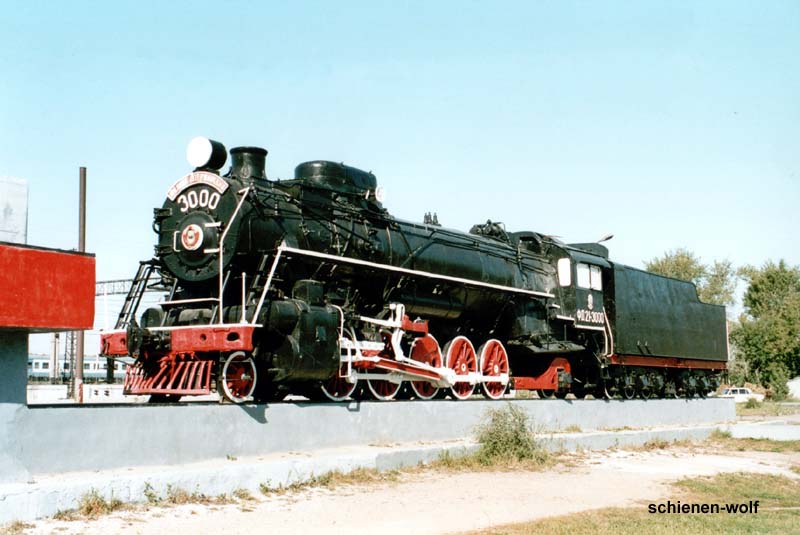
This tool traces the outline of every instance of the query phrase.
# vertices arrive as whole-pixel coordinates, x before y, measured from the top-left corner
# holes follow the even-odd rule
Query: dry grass
[[[662,450],[670,448],[686,447],[695,446],[697,443],[689,439],[677,439],[672,441],[668,441],[660,438],[655,438],[646,442],[640,446],[632,447],[626,447],[625,449],[636,451],[649,451]]]
[[[697,535],[778,533],[782,534],[797,533],[800,525],[800,511],[796,508],[800,500],[800,482],[782,476],[747,474],[721,474],[714,477],[682,480],[676,484],[676,495],[671,500],[679,500],[683,503],[747,503],[751,500],[760,500],[760,507],[757,514],[726,513],[712,514],[653,514],[648,512],[647,503],[627,508],[609,508],[477,531],[471,535],[523,535],[545,533],[556,535],[571,535],[587,533],[623,535],[639,535],[644,533],[656,535],[672,535],[678,533],[690,533]]]
[[[671,446],[670,442],[660,438],[656,438],[648,441],[641,445],[638,449],[646,451],[658,450],[662,450],[667,448]]]
[[[800,440],[784,441],[778,441],[767,439],[741,438],[733,438],[729,432],[715,430],[705,444],[716,448],[725,449],[732,451],[756,451],[782,453],[796,453],[800,452]]]
[[[759,402],[752,399],[745,403],[740,403],[736,404],[736,412],[737,416],[782,416],[800,413],[800,405],[784,405],[770,401]]]
[[[563,454],[552,454],[543,450],[541,454],[533,458],[521,459],[510,457],[501,460],[497,458],[489,459],[482,457],[479,451],[471,454],[455,455],[447,451],[442,452],[438,459],[416,469],[418,470],[444,473],[451,472],[461,473],[465,472],[520,471],[541,471],[559,464],[570,466]]]
[[[236,499],[240,501],[250,501],[255,500],[249,490],[240,488],[233,491],[232,496]]]
[[[482,422],[476,430],[476,437],[479,444],[479,448],[475,455],[478,462],[486,466],[519,462],[533,463],[538,466],[546,464],[549,459],[549,454],[536,439],[532,423],[526,413],[516,405],[506,404],[505,407],[489,409]]]
[[[189,504],[210,505],[224,505],[253,500],[253,498],[246,489],[238,489],[230,496],[223,494],[216,496],[208,496],[197,491],[189,492],[179,487],[168,485],[163,496],[156,491],[150,484],[146,483],[143,493],[147,501],[143,504],[125,503],[113,497],[107,500],[94,489],[82,496],[77,507],[73,509],[60,511],[53,516],[54,520],[71,521],[92,520],[117,511],[144,511],[152,507],[169,507]],[[0,535],[7,535],[4,531]]]
[[[601,431],[615,432],[624,431],[632,431],[638,429],[628,426],[623,426],[621,427],[610,427],[600,428]]]
[[[126,510],[131,509],[131,506],[112,496],[108,501],[96,489],[92,489],[82,496],[78,504],[77,508],[68,510],[60,511],[54,515],[54,519],[69,521],[89,519],[95,519],[119,510]]]
[[[554,465],[554,458],[537,440],[531,423],[526,413],[516,406],[507,403],[504,407],[489,409],[475,431],[479,446],[476,452],[462,455],[455,455],[446,451],[441,454],[439,459],[429,464],[428,469],[442,471],[456,471],[519,470],[536,471]]]
[[[0,535],[23,535],[26,531],[26,530],[34,527],[35,525],[19,521],[15,521],[0,527]]]
[[[260,485],[260,492],[265,495],[278,495],[303,491],[312,488],[324,488],[331,489],[342,486],[347,486],[378,483],[394,483],[399,482],[404,471],[398,470],[381,471],[369,468],[358,468],[349,472],[331,471],[316,476],[312,475],[309,479],[286,484],[273,485],[268,481]],[[409,471],[414,469],[406,469]]]
[[[190,493],[184,489],[167,485],[166,495],[163,503],[167,505],[182,505],[190,503],[206,503],[207,497],[200,493]]]
[[[180,487],[173,486],[168,484],[165,492],[163,496],[156,491],[149,483],[145,484],[144,494],[147,500],[147,504],[151,506],[176,506],[189,504],[212,505],[224,505],[234,503],[236,500],[226,494],[222,494],[215,496],[209,496],[202,493],[197,488],[192,493]]]

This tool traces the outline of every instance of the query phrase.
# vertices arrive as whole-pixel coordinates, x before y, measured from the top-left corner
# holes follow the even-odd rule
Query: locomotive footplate
[[[101,335],[101,356],[137,356],[143,349],[150,354],[177,354],[185,352],[211,352],[216,351],[227,352],[240,350],[253,351],[253,333],[258,326],[253,324],[219,324],[170,327],[160,327],[140,328],[133,323],[126,329],[113,330]]]
[[[103,355],[132,355],[137,361],[126,367],[123,393],[129,395],[206,395],[211,393],[215,367],[219,364],[221,354],[244,354],[253,350],[253,332],[257,326],[250,324],[222,324],[170,327],[140,328],[134,322],[125,330],[116,330],[101,335]]]

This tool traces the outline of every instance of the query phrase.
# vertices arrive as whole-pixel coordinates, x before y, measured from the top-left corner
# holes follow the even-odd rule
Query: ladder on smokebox
[[[189,360],[176,362],[170,359],[162,359],[158,364],[158,371],[154,374],[146,373],[139,362],[126,366],[123,392],[127,394],[153,394],[162,396],[201,395],[210,393],[211,372],[214,365],[213,361]],[[136,312],[153,273],[161,270],[156,260],[141,261],[116,323],[116,329],[125,329],[134,322]],[[177,279],[174,279],[168,297],[162,305],[171,304],[177,287]],[[167,314],[163,314],[162,327],[166,320]]]
[[[135,319],[134,315],[140,303],[152,273],[158,269],[154,260],[148,261],[141,261],[136,276],[135,276],[124,302],[116,323],[115,329],[126,329]]]

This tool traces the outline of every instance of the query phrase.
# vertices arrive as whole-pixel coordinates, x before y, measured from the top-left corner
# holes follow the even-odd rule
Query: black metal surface
[[[694,284],[615,264],[614,268],[613,287],[607,290],[608,311],[613,325],[615,352],[620,354],[652,356],[668,356],[720,361],[727,361],[726,320],[725,307],[699,302]]]
[[[599,314],[605,304],[612,324],[619,309],[621,325],[614,326],[618,350],[631,354],[683,356],[719,360],[725,358],[724,331],[718,328],[725,313],[691,301],[680,283],[649,278],[646,274],[607,262],[607,247],[597,244],[566,245],[535,232],[506,232],[502,225],[488,221],[465,233],[438,226],[412,223],[392,218],[373,197],[378,184],[375,175],[343,164],[316,160],[297,165],[294,180],[279,182],[260,180],[236,218],[231,218],[238,201],[236,194],[255,177],[267,176],[261,169],[266,151],[252,147],[232,149],[233,167],[226,179],[231,185],[214,210],[202,207],[182,214],[177,203],[168,200],[155,218],[161,235],[159,251],[168,270],[180,279],[190,282],[208,281],[205,287],[184,287],[181,299],[214,292],[219,266],[216,255],[195,251],[174,250],[174,234],[193,222],[205,228],[207,247],[216,247],[218,230],[205,224],[223,220],[228,232],[223,267],[235,274],[254,271],[258,260],[273,253],[281,242],[297,248],[389,266],[555,295],[550,299],[415,276],[291,255],[284,257],[273,285],[282,295],[292,296],[296,280],[318,281],[326,300],[359,314],[379,314],[389,301],[405,303],[409,313],[432,321],[435,328],[447,336],[467,332],[479,343],[491,335],[507,341],[514,339],[534,351],[575,350],[575,341],[590,335],[573,333],[553,318],[558,316],[575,318],[573,324],[602,331],[606,323]],[[605,292],[576,288],[575,265],[580,261],[603,269]],[[556,282],[554,263],[565,255],[573,261],[572,286],[562,289]],[[233,283],[224,297],[229,306],[241,306],[239,285]],[[714,331],[711,339],[696,339],[700,328]],[[614,284],[615,275],[625,279]]]
[[[363,194],[370,190],[374,191],[378,185],[374,174],[343,164],[326,161],[310,161],[298,165],[295,169],[295,179],[312,186],[325,188],[341,192],[355,194]]]
[[[236,147],[231,150],[232,165],[230,175],[235,176],[244,181],[251,181],[255,179],[266,180],[265,160],[267,155],[267,150],[259,147]]]

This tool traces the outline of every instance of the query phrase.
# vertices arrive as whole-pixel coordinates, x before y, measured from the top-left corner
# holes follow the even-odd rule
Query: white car
[[[754,399],[759,402],[763,401],[765,397],[763,394],[755,393],[748,388],[740,387],[732,387],[724,389],[720,397],[725,398],[733,398],[736,403],[744,403],[751,399]]]

